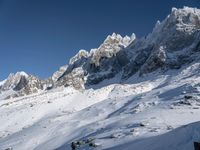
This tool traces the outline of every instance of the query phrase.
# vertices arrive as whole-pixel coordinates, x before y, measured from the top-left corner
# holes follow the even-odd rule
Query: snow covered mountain
[[[180,9],[173,8],[171,13],[164,21],[160,22],[158,21],[153,31],[148,36],[141,39],[136,39],[136,36],[134,34],[130,37],[126,36],[122,37],[118,34],[113,33],[113,35],[107,37],[103,44],[97,49],[93,49],[89,52],[82,50],[71,59],[68,67],[64,67],[61,72],[60,76],[57,80],[58,85],[72,85],[72,83],[75,83],[74,87],[78,88],[82,88],[90,85],[97,84],[106,79],[112,78],[118,74],[121,73],[121,80],[127,79],[133,75],[137,73],[141,75],[152,72],[159,69],[165,71],[169,69],[177,69],[184,65],[193,62],[191,61],[199,60],[200,42],[200,30],[199,32],[200,24],[200,13],[199,9],[184,7],[186,8]]]
[[[36,93],[44,88],[43,87],[41,80],[40,80],[36,77],[32,75],[28,75],[27,73],[23,72],[18,72],[15,74],[11,73],[8,77],[7,79],[2,82],[1,81],[0,91],[2,94],[4,99],[8,99],[12,97],[17,97],[26,95]]]
[[[103,43],[97,49],[93,49],[89,51],[81,50],[70,60],[68,64],[62,67],[44,82],[35,77],[22,72],[10,75],[7,79],[0,83],[0,122],[2,123],[0,127],[0,149],[3,150],[70,150],[74,148],[77,150],[134,150],[194,150],[193,141],[200,141],[200,69],[200,9],[185,7],[181,9],[173,8],[171,14],[162,22],[158,21],[152,32],[143,38],[137,39],[135,35],[123,37],[115,33],[107,37]],[[8,99],[10,95],[15,98]],[[17,93],[17,97],[12,95]]]
[[[134,34],[130,37],[127,36],[123,37],[119,34],[113,33],[113,34],[108,36],[100,47],[96,49],[92,49],[89,53],[85,50],[80,50],[74,57],[70,59],[69,64],[68,66],[62,67],[61,67],[60,71],[54,73],[53,78],[54,81],[56,86],[63,86],[61,85],[67,86],[71,85],[77,89],[82,89],[87,85],[96,84],[106,79],[108,79],[114,77],[120,70],[123,63],[121,59],[122,54],[120,52],[124,49],[132,42],[136,39]]]
[[[151,72],[157,69],[164,69],[162,70],[171,69],[175,69],[179,68],[185,64],[199,59],[200,41],[200,10],[198,9],[185,7],[184,9],[179,9],[173,8],[171,14],[161,23],[158,21],[152,33],[150,33],[147,37],[140,40],[136,43],[131,45],[130,50],[126,50],[130,53],[128,54],[132,53],[132,58],[130,62],[124,69],[123,78],[126,78],[130,76],[139,71],[141,75],[142,74]]]
[[[24,72],[18,72],[15,74],[11,73],[8,77],[4,82],[2,85],[1,89],[3,90],[3,91],[12,89],[16,90],[20,90],[23,86],[25,83],[26,85],[26,79],[28,78],[28,74],[27,74]]]

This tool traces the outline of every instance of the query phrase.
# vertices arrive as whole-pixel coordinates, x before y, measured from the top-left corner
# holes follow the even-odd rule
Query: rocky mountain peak
[[[199,23],[200,17],[200,10],[196,8],[186,7],[185,7],[181,9],[173,8],[172,7],[172,11],[171,13],[168,17],[171,21],[175,21],[178,26],[178,24],[181,25],[188,25],[190,26],[199,28],[200,26],[200,21]]]
[[[145,38],[141,39],[136,42],[127,50],[130,55],[131,60],[129,64],[124,67],[124,71],[123,78],[129,77],[137,72],[141,74],[149,73],[158,69],[178,69],[183,65],[190,62],[194,61],[200,55],[196,54],[200,51],[200,9],[185,7],[181,9],[172,8],[172,13],[165,18],[162,22],[158,21],[155,27],[152,32]]]
[[[82,50],[78,50],[80,51],[74,56],[70,59],[69,64],[71,65],[75,63],[77,61],[84,57],[85,58],[89,57],[90,55],[88,51],[81,49]]]
[[[15,74],[11,73],[8,77],[4,83],[1,88],[1,90],[8,90],[12,89],[19,90],[24,86],[21,84],[26,84],[26,80],[29,76],[27,73],[23,72],[18,72]]]
[[[167,16],[165,20],[161,22],[157,22],[157,23],[152,33],[148,35],[147,39],[145,40],[149,43],[164,42],[170,38],[177,38],[180,36],[186,37],[186,36],[190,38],[190,37],[200,29],[200,10],[196,8],[185,7],[181,9],[172,8],[171,14]],[[163,40],[163,38],[165,35],[165,40]]]
[[[132,39],[136,37],[132,36],[132,37],[127,36],[123,37],[119,34],[113,33],[113,34],[108,36],[103,43],[104,44],[101,44],[99,48],[95,49],[93,49],[90,51],[91,59],[91,63],[96,64],[94,65],[99,66],[100,64],[100,59],[105,57],[106,58],[110,58],[114,56],[122,49],[127,47],[131,42],[135,40],[136,39]]]
[[[38,91],[43,89],[43,85],[41,80],[34,76],[26,73],[24,72],[18,72],[16,73],[11,73],[8,77],[8,78],[3,81],[0,87],[0,92],[12,91],[8,97],[6,98],[15,97],[16,97],[30,94],[38,92]]]

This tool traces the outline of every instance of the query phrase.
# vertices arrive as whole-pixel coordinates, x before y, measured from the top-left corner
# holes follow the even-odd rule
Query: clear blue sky
[[[107,35],[116,32],[125,35],[130,35],[134,32],[139,37],[143,36],[150,32],[157,20],[163,20],[170,12],[172,7],[180,7],[187,6],[200,7],[200,0],[0,0],[0,80],[5,79],[10,72],[24,71],[38,76],[41,78],[45,78],[51,75],[60,66],[68,63],[69,58],[75,54],[80,49],[84,49],[88,50],[99,46]]]

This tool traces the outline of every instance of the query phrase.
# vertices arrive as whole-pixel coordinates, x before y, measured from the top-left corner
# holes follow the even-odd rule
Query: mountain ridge
[[[46,80],[35,79],[42,85],[38,90],[44,90],[54,88],[61,86],[71,86],[77,89],[84,89],[88,86],[97,84],[107,79],[114,78],[117,74],[121,74],[121,81],[123,82],[132,76],[137,73],[141,76],[157,70],[159,69],[163,71],[170,69],[179,69],[183,65],[199,59],[200,45],[200,10],[196,8],[185,7],[181,9],[172,8],[171,14],[166,17],[162,22],[158,21],[155,26],[152,32],[145,37],[137,39],[135,34],[123,37],[119,34],[114,33],[111,35],[107,36],[103,43],[97,48],[89,51],[81,50],[74,56],[70,59],[68,64],[63,66],[50,77]],[[2,82],[0,86],[3,87],[4,83]]]

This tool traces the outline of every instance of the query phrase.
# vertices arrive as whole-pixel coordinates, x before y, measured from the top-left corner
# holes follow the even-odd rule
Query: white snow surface
[[[81,145],[77,150],[87,150],[92,149],[99,150],[103,149],[118,150],[187,150],[193,150],[193,141],[199,141],[200,139],[200,84],[200,76],[199,72],[200,63],[196,63],[178,70],[169,71],[164,74],[157,72],[142,77],[134,76],[124,83],[111,85],[82,91],[77,91],[70,87],[65,88],[63,87],[44,92],[44,91],[33,95],[0,101],[0,150],[4,150],[7,148],[13,148],[13,150],[71,150],[70,145],[72,141],[78,141],[90,138],[94,139],[95,144],[98,145],[95,149],[86,144]],[[191,94],[193,98],[187,104],[184,97]],[[112,79],[114,82],[118,79]]]

